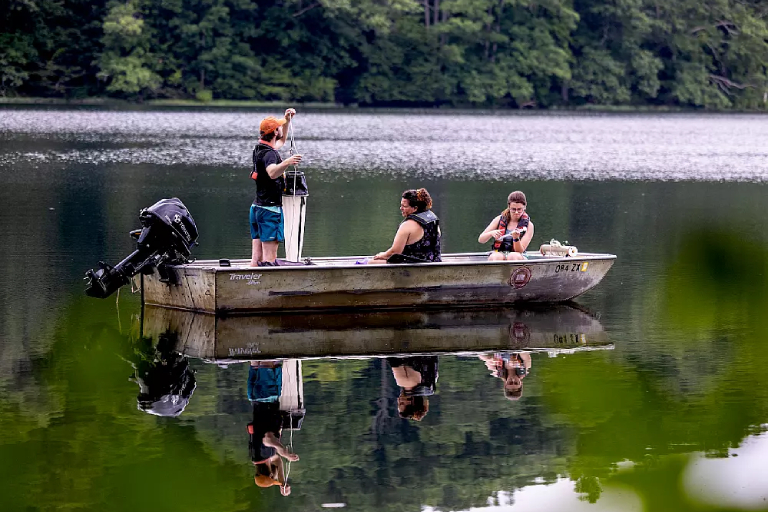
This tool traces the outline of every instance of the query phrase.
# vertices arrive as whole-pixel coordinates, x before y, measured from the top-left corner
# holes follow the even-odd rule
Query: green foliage
[[[211,90],[209,90],[203,89],[205,90],[200,90],[196,92],[195,96],[196,100],[205,103],[211,102],[213,99],[213,94]]]
[[[145,24],[138,9],[138,0],[134,0],[124,3],[116,0],[110,3],[109,10],[103,24],[104,35],[103,39],[104,49],[100,59],[100,71],[98,76],[108,82],[107,91],[130,96],[156,89],[160,84],[160,77],[149,68],[152,57],[148,52],[150,41],[144,28]]]
[[[758,0],[719,0],[703,3],[692,0],[674,0],[663,5],[654,0],[544,0],[533,4],[515,0],[319,0],[117,0],[89,2],[82,0],[42,0],[4,3],[11,5],[0,14],[3,29],[0,33],[0,95],[78,96],[104,94],[128,98],[197,98],[200,93],[223,99],[359,103],[370,105],[461,105],[507,107],[534,107],[594,105],[661,105],[726,109],[765,109],[768,90],[768,27],[764,8]]]
[[[630,90],[626,81],[627,70],[624,64],[615,60],[607,50],[596,48],[584,48],[581,57],[579,58],[572,84],[573,93],[591,102],[599,104],[606,104],[616,102],[623,103],[630,100]]]
[[[14,91],[22,85],[29,78],[29,73],[24,70],[27,66],[36,56],[36,52],[30,41],[32,37],[15,33],[0,33],[0,96],[5,96],[8,91]]]

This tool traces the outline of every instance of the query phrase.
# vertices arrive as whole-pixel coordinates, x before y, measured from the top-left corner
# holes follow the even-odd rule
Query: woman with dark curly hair
[[[417,356],[404,358],[392,357],[387,359],[392,369],[393,375],[401,392],[397,400],[399,414],[401,418],[421,421],[426,415],[429,410],[429,402],[428,397],[434,395],[438,376],[438,356]]]
[[[432,205],[432,199],[426,189],[421,188],[417,190],[406,190],[402,195],[400,207],[401,214],[405,219],[400,225],[394,239],[392,246],[386,251],[378,253],[366,263],[372,264],[393,263],[424,263],[441,261],[441,235],[439,227],[439,218],[431,211]]]

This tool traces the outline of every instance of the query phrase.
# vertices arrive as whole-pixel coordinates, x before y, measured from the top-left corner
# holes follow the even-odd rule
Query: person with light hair
[[[249,218],[251,227],[252,249],[251,267],[262,266],[276,266],[278,245],[284,240],[284,216],[282,206],[282,199],[285,188],[284,174],[287,169],[300,163],[302,158],[298,153],[283,161],[278,151],[286,142],[289,124],[296,113],[295,109],[290,108],[285,111],[284,118],[266,117],[260,122],[260,138],[253,152],[253,168],[251,174],[257,188],[257,195],[251,206]]]
[[[249,368],[248,385],[248,398],[252,405],[253,413],[253,420],[247,427],[249,438],[249,450],[255,471],[254,481],[257,486],[265,488],[279,485],[282,496],[289,496],[291,489],[287,481],[284,459],[290,462],[299,460],[299,456],[281,442],[284,418],[279,408],[283,365],[283,361],[252,361]]]
[[[478,237],[478,243],[486,243],[489,239],[494,239],[492,249],[487,260],[493,261],[514,260],[526,260],[525,253],[534,235],[534,225],[526,212],[527,202],[525,194],[520,191],[514,191],[508,197],[508,208],[495,217]]]
[[[481,354],[478,357],[485,362],[486,366],[493,376],[502,380],[504,395],[508,400],[515,401],[521,399],[523,392],[523,379],[529,374],[531,367],[531,355],[527,352],[507,352],[505,353]]]

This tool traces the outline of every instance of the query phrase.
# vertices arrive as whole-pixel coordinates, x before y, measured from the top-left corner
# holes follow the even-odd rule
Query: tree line
[[[431,0],[0,0],[0,95],[75,98],[106,96],[137,101],[155,98],[319,102],[381,106],[451,106],[517,108],[575,107],[585,105],[663,106],[726,109],[768,109],[768,2],[759,0]]]

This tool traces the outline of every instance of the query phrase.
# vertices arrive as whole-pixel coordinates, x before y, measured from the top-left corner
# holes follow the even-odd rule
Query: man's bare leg
[[[260,239],[252,239],[252,258],[250,263],[250,267],[257,267],[259,262],[263,261],[263,254],[262,243]]]
[[[297,454],[293,453],[291,449],[284,446],[276,436],[271,432],[267,432],[264,437],[262,441],[264,445],[270,447],[275,448],[276,452],[281,456],[291,461],[298,461],[299,457]]]
[[[265,262],[270,262],[274,263],[276,261],[279,242],[275,241],[271,241],[269,242],[262,242],[262,260]]]

